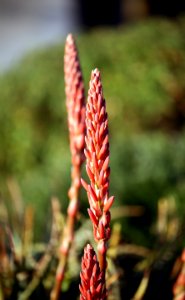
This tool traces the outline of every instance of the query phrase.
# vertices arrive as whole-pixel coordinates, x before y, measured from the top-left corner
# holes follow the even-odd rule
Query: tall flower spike
[[[108,120],[106,110],[106,105],[103,96],[102,86],[100,78],[100,72],[96,69],[92,72],[89,86],[88,97],[86,108],[86,139],[85,137],[86,145],[85,153],[86,159],[86,170],[91,184],[87,184],[82,178],[82,183],[87,192],[90,207],[88,210],[89,216],[93,224],[94,237],[97,244],[99,264],[100,264],[100,269],[105,272],[106,268],[106,260],[107,242],[110,237],[110,212],[109,210],[113,203],[115,197],[109,197],[109,178],[110,174],[109,161],[109,150],[108,127]]]
[[[81,279],[81,284],[79,285],[80,293],[80,300],[102,300],[106,298],[106,294],[105,283],[103,274],[100,270],[98,261],[96,255],[96,254],[93,248],[89,243],[84,250],[84,255],[82,259],[81,267],[81,271],[80,275]]]
[[[84,87],[80,65],[76,45],[73,37],[70,33],[67,37],[65,46],[64,63],[65,86],[66,98],[66,103],[68,115],[68,122],[70,146],[72,167],[71,172],[71,176],[72,182],[68,194],[70,202],[69,203],[67,213],[67,220],[64,228],[60,251],[61,252],[59,264],[57,269],[55,285],[51,294],[51,300],[57,300],[59,297],[64,276],[69,253],[74,234],[74,227],[79,205],[79,193],[81,185],[80,179],[81,177],[81,166],[84,160],[85,131],[85,102]]]

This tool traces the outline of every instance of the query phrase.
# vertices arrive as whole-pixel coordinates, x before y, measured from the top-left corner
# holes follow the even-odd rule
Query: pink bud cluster
[[[80,275],[81,279],[81,283],[79,286],[80,291],[81,295],[80,296],[80,300],[101,300],[106,299],[106,291],[104,279],[104,274],[100,270],[99,264],[97,259],[96,254],[92,246],[88,244],[84,249],[84,255],[82,259],[81,267],[81,271]]]
[[[182,263],[182,267],[180,272],[178,276],[174,286],[173,289],[174,298],[172,299],[177,300],[185,300],[185,248],[182,253],[181,259]]]
[[[82,178],[82,183],[87,192],[90,207],[88,212],[93,224],[94,234],[95,239],[97,242],[106,241],[110,238],[110,212],[109,210],[113,203],[115,197],[109,197],[109,178],[110,174],[109,159],[109,149],[108,126],[108,120],[106,110],[106,105],[103,96],[102,83],[101,85],[100,72],[96,69],[92,72],[89,87],[86,109],[86,138],[85,136],[86,148],[84,151],[86,158],[86,170],[91,184],[87,184]],[[102,248],[102,252],[107,250]]]
[[[72,165],[81,165],[84,159],[83,151],[85,143],[84,139],[85,133],[85,97],[83,80],[78,55],[77,49],[72,33],[67,36],[65,47],[64,62],[65,88],[66,98],[66,103],[68,114],[68,125],[70,136],[70,148],[72,156]]]

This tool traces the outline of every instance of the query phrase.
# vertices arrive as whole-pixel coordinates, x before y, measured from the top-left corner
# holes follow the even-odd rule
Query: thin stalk
[[[66,270],[69,253],[74,236],[74,230],[78,205],[78,202],[79,188],[76,188],[74,184],[74,180],[73,179],[72,184],[70,190],[73,190],[73,198],[70,199],[70,203],[68,209],[68,213],[66,223],[66,225],[64,229],[63,238],[60,248],[60,258],[59,263],[57,269],[55,283],[54,287],[51,293],[51,300],[55,300],[59,299],[60,294],[65,273]],[[79,175],[80,177],[81,173],[79,170]]]

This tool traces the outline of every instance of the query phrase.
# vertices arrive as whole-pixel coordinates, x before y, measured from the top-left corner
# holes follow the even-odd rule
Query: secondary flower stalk
[[[80,300],[102,300],[106,299],[106,293],[105,282],[103,272],[100,271],[100,269],[96,254],[93,248],[89,243],[85,248],[84,251],[84,255],[82,259],[81,267],[81,271],[80,275],[81,279],[81,284],[79,285],[80,293]]]
[[[84,86],[80,64],[76,45],[73,36],[69,34],[66,40],[64,60],[65,89],[66,97],[66,104],[68,116],[68,121],[69,135],[72,167],[71,172],[71,176],[72,182],[68,194],[70,201],[68,208],[68,216],[74,220],[77,214],[79,202],[79,192],[81,185],[80,178],[81,180],[81,166],[84,160],[85,133],[85,97]],[[70,233],[73,234],[73,229]],[[73,238],[73,235],[70,237]]]
[[[67,37],[65,46],[64,63],[65,86],[66,100],[66,104],[68,116],[68,122],[69,134],[71,157],[71,162],[72,166],[71,171],[71,186],[68,193],[69,199],[70,201],[68,207],[66,225],[64,229],[62,241],[60,249],[60,261],[57,269],[55,286],[52,292],[51,297],[52,300],[58,300],[65,272],[68,257],[71,245],[74,235],[74,227],[79,205],[79,195],[81,184],[81,167],[84,160],[85,131],[85,101],[84,86],[77,49],[73,36],[70,33]]]
[[[109,148],[108,125],[108,119],[106,109],[106,104],[103,96],[102,83],[101,85],[100,72],[96,69],[92,72],[89,86],[88,97],[86,108],[86,138],[85,136],[86,148],[84,151],[86,158],[86,170],[91,184],[87,184],[82,178],[82,183],[87,192],[90,207],[88,210],[89,216],[92,222],[95,241],[97,242],[98,258],[101,272],[102,270],[105,274],[106,266],[106,262],[107,242],[110,237],[110,218],[111,220],[110,209],[114,201],[114,197],[109,197],[109,178],[110,174],[109,159]]]
[[[80,167],[84,160],[84,154],[83,154],[85,143],[85,97],[84,86],[80,64],[76,45],[72,34],[68,34],[66,41],[64,59],[64,66],[65,84],[66,102],[68,117],[68,123],[70,144],[71,158],[73,168],[76,167]],[[73,183],[78,186],[80,186],[80,181],[78,175],[78,182]]]

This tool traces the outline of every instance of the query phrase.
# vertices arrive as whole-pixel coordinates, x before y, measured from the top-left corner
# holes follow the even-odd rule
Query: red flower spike
[[[110,174],[109,161],[109,150],[108,127],[108,122],[106,110],[106,104],[103,96],[103,92],[100,77],[100,72],[96,69],[92,72],[89,87],[86,109],[86,135],[85,140],[86,148],[85,152],[86,162],[86,168],[87,174],[90,180],[87,191],[87,185],[85,183],[85,188],[87,192],[91,212],[90,215],[93,225],[93,231],[95,240],[98,244],[98,257],[101,271],[105,274],[106,266],[106,243],[110,236],[110,214],[109,210],[113,203],[114,197],[109,197],[109,178]]]
[[[99,265],[95,252],[93,248],[89,243],[84,249],[84,255],[82,259],[80,276],[81,278],[81,282],[79,286],[80,292],[81,293],[80,298],[82,300],[104,300],[106,297],[106,291],[104,278],[101,273]]]
[[[56,282],[51,293],[51,299],[55,300],[59,299],[59,297],[65,272],[70,249],[74,236],[74,228],[79,206],[79,193],[81,186],[81,167],[85,157],[84,155],[85,137],[85,97],[83,79],[76,45],[72,35],[70,33],[66,40],[64,58],[64,76],[65,82],[66,104],[68,116],[68,122],[70,146],[72,167],[71,170],[71,186],[68,194],[70,202],[67,213],[68,213],[67,218],[63,232],[61,249],[63,249],[63,254],[60,258],[57,269],[57,274],[59,274],[59,278]]]
[[[74,157],[78,155],[80,158],[78,164],[80,164],[84,161],[83,151],[85,143],[84,137],[85,135],[85,98],[84,87],[77,49],[73,36],[70,33],[67,37],[65,47],[64,65],[65,81],[66,103],[68,114],[68,124],[70,135],[70,147],[72,155],[72,161],[74,161]]]

